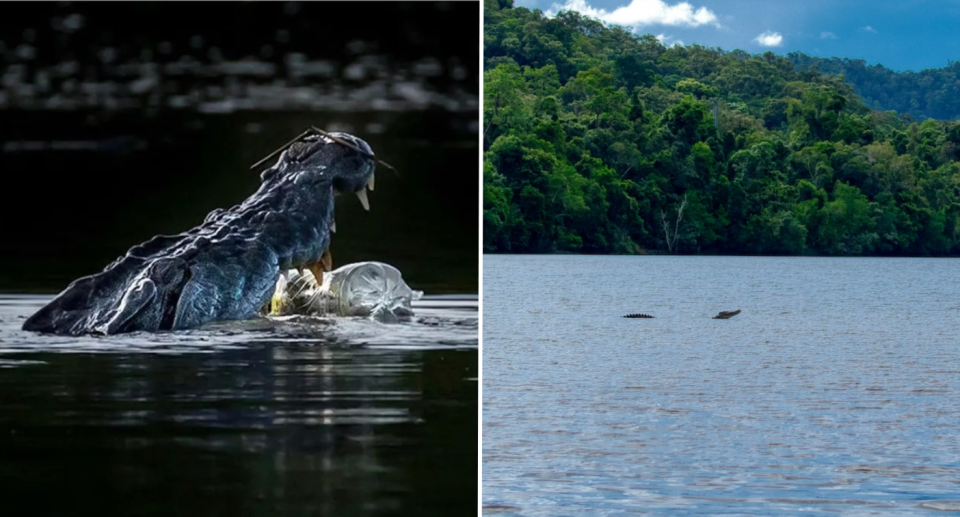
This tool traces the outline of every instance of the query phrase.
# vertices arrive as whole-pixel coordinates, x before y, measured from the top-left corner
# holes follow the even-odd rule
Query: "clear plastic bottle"
[[[273,313],[280,314],[328,315],[370,317],[382,322],[394,322],[406,320],[413,316],[412,301],[420,299],[424,292],[412,290],[403,280],[400,271],[390,265],[379,262],[360,262],[347,265],[324,274],[323,283],[318,286],[312,274],[306,270],[301,274],[294,269],[278,282]]]

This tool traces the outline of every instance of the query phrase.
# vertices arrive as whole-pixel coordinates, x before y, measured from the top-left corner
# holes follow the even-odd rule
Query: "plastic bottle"
[[[403,280],[400,271],[390,265],[378,262],[361,262],[347,265],[324,275],[324,285],[331,298],[336,302],[336,314],[343,316],[371,316],[380,321],[406,319],[413,316],[412,301],[422,297],[423,292],[412,290]]]
[[[379,262],[360,262],[347,265],[323,274],[323,283],[318,286],[311,272],[305,271],[301,274],[295,270],[288,272],[287,278],[281,278],[278,283],[273,312],[277,314],[296,314],[352,316],[370,317],[382,322],[395,322],[409,319],[413,316],[412,301],[422,298],[423,292],[412,290],[403,280],[400,271],[390,265]]]

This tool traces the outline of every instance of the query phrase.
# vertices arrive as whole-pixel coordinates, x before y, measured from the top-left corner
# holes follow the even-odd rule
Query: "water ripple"
[[[958,420],[960,344],[955,336],[956,285],[960,285],[960,269],[953,260],[697,257],[484,256],[483,512],[533,516],[654,514],[685,515],[807,515],[838,512],[853,515],[926,515],[934,511],[960,511],[956,498],[960,476],[960,437],[951,432]],[[718,311],[740,309],[744,312],[729,320],[711,320]],[[637,311],[653,315],[654,319],[625,319],[620,316]]]
[[[477,299],[428,299],[414,310],[430,322],[386,325],[360,319],[257,320],[213,325],[196,331],[78,338],[46,336],[20,331],[21,321],[49,298],[0,295],[0,479],[6,507],[38,508],[37,513],[74,514],[116,503],[125,509],[107,513],[150,514],[168,504],[171,495],[189,502],[191,514],[242,513],[349,515],[383,513],[445,515],[475,508],[477,460],[478,340]],[[49,498],[50,486],[56,486],[57,498]]]
[[[384,324],[362,318],[283,317],[279,318],[259,318],[247,321],[215,323],[196,330],[150,333],[133,333],[114,336],[49,336],[20,330],[23,320],[52,298],[48,296],[24,295],[0,295],[0,356],[9,356],[0,363],[0,367],[31,364],[8,357],[17,354],[43,352],[76,353],[129,353],[133,352],[157,354],[204,353],[242,349],[251,343],[273,344],[294,343],[341,346],[369,346],[415,350],[438,348],[478,349],[478,302],[476,297],[426,297],[413,305],[417,316],[410,323]]]

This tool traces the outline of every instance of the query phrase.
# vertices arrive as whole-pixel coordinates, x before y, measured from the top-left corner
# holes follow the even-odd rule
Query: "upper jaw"
[[[366,182],[360,186],[360,187],[353,191],[357,196],[361,204],[366,211],[370,211],[369,201],[367,195],[367,189],[373,192],[374,188],[374,176],[373,172],[371,172]]]
[[[322,134],[308,134],[287,145],[274,168],[278,171],[297,171],[314,170],[330,181],[335,194],[347,192],[356,194],[365,210],[370,210],[366,190],[374,191],[374,174],[377,162],[372,149],[367,142],[351,134],[339,132],[331,132]]]
[[[360,160],[354,172],[339,174],[334,180],[334,190],[337,194],[347,192],[356,194],[364,209],[370,211],[369,202],[366,190],[373,191],[375,186],[375,170],[376,164],[373,151],[369,144],[363,140],[351,134],[333,131],[330,135],[340,140],[346,141],[357,149],[351,149],[329,139],[327,145],[339,145],[349,158]]]

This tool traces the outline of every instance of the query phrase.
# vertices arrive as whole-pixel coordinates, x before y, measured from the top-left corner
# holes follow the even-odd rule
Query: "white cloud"
[[[667,36],[662,33],[655,36],[658,41],[662,44],[669,47],[678,46],[683,46],[684,44],[682,40],[678,40],[671,42],[669,41],[673,39],[673,36]]]
[[[838,38],[834,33],[830,32],[822,32],[820,36],[822,40],[823,39],[838,39]]]
[[[876,34],[877,32],[877,30],[868,25],[868,26],[863,27],[862,31],[863,30],[872,33]]]
[[[551,9],[544,14],[551,16],[560,10],[577,11],[586,16],[598,19],[608,23],[629,27],[636,27],[654,25],[693,27],[704,25],[711,25],[720,27],[716,14],[702,6],[696,9],[689,3],[684,0],[671,6],[663,0],[631,0],[630,4],[619,7],[611,11],[596,8],[588,4],[586,0],[566,0],[565,4],[554,4]]]
[[[754,41],[758,42],[760,45],[770,47],[779,46],[782,42],[782,35],[777,32],[766,31],[755,38]]]

